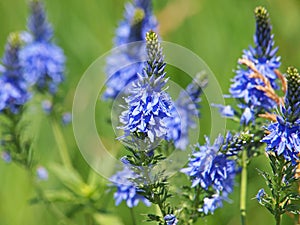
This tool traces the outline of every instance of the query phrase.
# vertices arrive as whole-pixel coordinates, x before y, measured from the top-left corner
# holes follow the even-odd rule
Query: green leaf
[[[75,170],[58,165],[55,164],[50,167],[51,170],[55,175],[62,183],[64,185],[70,190],[76,194],[80,196],[87,197],[92,195],[94,191],[94,188],[86,184],[81,177]]]
[[[299,214],[300,212],[300,204],[290,204],[286,206],[285,209],[287,211],[294,214]]]
[[[46,199],[47,200],[51,202],[68,202],[75,201],[76,199],[71,193],[67,191],[63,191],[59,190],[57,191],[53,190],[47,190],[49,191],[44,191],[44,196]]]

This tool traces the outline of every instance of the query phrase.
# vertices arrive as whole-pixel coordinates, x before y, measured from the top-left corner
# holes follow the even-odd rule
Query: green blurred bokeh
[[[268,8],[271,18],[276,44],[280,48],[278,53],[282,58],[282,73],[290,64],[300,68],[300,0],[265,0],[261,1],[255,0],[154,0],[154,10],[160,21],[163,40],[173,42],[188,48],[201,57],[209,66],[217,78],[225,94],[227,93],[233,73],[243,49],[253,43],[253,35],[255,28],[253,10],[256,6],[262,5]],[[55,42],[64,49],[67,59],[67,82],[63,86],[65,94],[65,106],[71,110],[74,91],[81,76],[91,63],[98,57],[111,49],[115,29],[123,14],[124,0],[45,0],[49,19],[55,30]],[[27,174],[19,166],[4,163],[1,159],[0,164],[0,225],[49,225],[58,224],[59,219],[51,213],[42,205],[29,205],[28,200],[34,196],[34,192],[27,178]],[[11,32],[25,29],[28,12],[26,1],[22,0],[0,0],[0,52],[2,56],[7,36]],[[262,179],[257,174],[256,168],[267,168],[267,163],[263,156],[251,163],[248,184],[248,225],[267,224],[274,224],[273,217],[253,199],[260,187],[264,186]],[[41,163],[47,166],[52,161],[59,161],[58,150],[49,125],[40,115],[38,122],[36,146],[39,151],[36,155]],[[225,203],[224,208],[217,210],[215,215],[200,220],[198,224],[239,224],[239,212],[238,203],[239,187],[237,183],[235,192],[232,196],[232,203]],[[71,128],[65,128],[64,132],[68,142],[72,157],[76,162],[76,168],[84,174],[88,167],[76,149]],[[210,117],[208,103],[204,101],[201,112],[203,120]],[[176,77],[175,69],[170,68],[173,80],[187,82],[188,77]],[[122,218],[126,218],[129,212],[123,204],[118,212]],[[101,116],[109,111],[97,107],[97,115]],[[282,224],[292,224],[292,220],[285,216]],[[201,126],[205,128],[208,122],[202,121]],[[50,184],[54,183],[50,174]],[[83,224],[79,220],[77,224]]]

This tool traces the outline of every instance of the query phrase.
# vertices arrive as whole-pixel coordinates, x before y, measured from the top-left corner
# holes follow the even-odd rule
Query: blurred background
[[[233,71],[236,67],[238,58],[242,56],[242,50],[253,44],[253,36],[255,29],[255,22],[253,12],[254,8],[259,5],[265,6],[269,11],[275,37],[275,45],[279,47],[278,55],[282,57],[281,73],[290,65],[300,68],[300,0],[294,0],[242,0],[153,0],[154,10],[160,24],[160,32],[163,40],[176,43],[193,51],[205,61],[218,79],[224,94],[227,94],[231,79],[234,75]],[[49,20],[53,25],[55,32],[55,42],[63,48],[67,57],[66,83],[62,86],[64,94],[64,105],[71,111],[74,92],[78,82],[84,72],[95,59],[108,51],[112,48],[115,29],[123,15],[125,0],[45,0]],[[26,173],[20,168],[13,164],[8,164],[0,159],[0,225],[48,225],[59,224],[60,219],[52,213],[42,204],[30,205],[29,201],[34,195],[34,190],[31,186]],[[7,36],[11,31],[26,30],[26,19],[28,15],[28,8],[25,0],[0,0],[0,55],[2,55]],[[265,186],[264,182],[257,174],[256,168],[264,169],[269,166],[262,155],[250,164],[248,186],[248,225],[267,224],[274,224],[273,217],[253,199],[260,188]],[[51,128],[41,113],[34,120],[36,136],[36,156],[41,164],[47,167],[50,162],[59,161],[57,145],[54,140]],[[200,219],[198,224],[239,224],[239,185],[237,184],[230,203],[226,203],[222,209],[218,209],[213,216]],[[89,168],[77,149],[74,140],[72,127],[64,127],[64,134],[75,166],[83,176]],[[98,106],[96,112],[97,126],[104,130],[104,141],[108,147],[114,148],[119,145],[113,138],[113,130],[104,121],[109,112],[109,107]],[[210,118],[210,111],[204,96],[201,112],[201,135],[208,134]],[[170,67],[168,72],[175,81],[183,84],[187,84],[189,77],[180,75],[182,72]],[[129,212],[124,203],[115,210],[126,225],[131,223],[127,218]],[[44,185],[55,188],[60,185],[50,174],[49,179]],[[286,215],[283,220],[283,225],[292,224],[292,220]],[[138,218],[141,222],[144,218],[138,215],[146,209],[142,207],[137,211]],[[111,196],[109,207],[113,208],[114,203]],[[228,124],[228,128],[234,128],[233,124]],[[79,219],[75,224],[82,224]]]

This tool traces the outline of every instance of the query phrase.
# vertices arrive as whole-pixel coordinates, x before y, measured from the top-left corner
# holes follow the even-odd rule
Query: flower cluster
[[[28,90],[28,84],[24,78],[21,65],[20,66],[19,53],[22,42],[20,34],[16,33],[12,33],[8,38],[8,43],[6,44],[5,51],[4,55],[2,59],[3,67],[2,71],[0,73],[0,84],[1,88],[0,93],[0,112],[6,109],[15,114],[19,112],[20,107],[24,105],[28,101],[30,97]]]
[[[189,130],[192,128],[196,128],[196,121],[200,114],[199,111],[201,99],[200,96],[202,94],[202,90],[207,84],[207,78],[201,79],[200,75],[187,86],[186,90],[181,92],[178,98],[174,103],[171,112],[172,117],[171,117],[166,120],[167,126],[169,131],[167,135],[167,140],[173,141],[176,148],[183,150],[189,145]]]
[[[176,225],[178,222],[178,220],[175,215],[171,214],[167,214],[164,218],[165,221],[167,225]]]
[[[146,34],[148,59],[142,74],[139,74],[139,78],[133,83],[129,91],[130,95],[125,100],[127,104],[126,110],[120,115],[120,121],[125,125],[119,128],[123,129],[125,134],[121,138],[134,135],[142,138],[140,139],[148,138],[152,143],[165,137],[168,129],[164,120],[172,115],[170,112],[172,104],[171,99],[164,89],[168,79],[164,79],[166,74],[164,71],[165,65],[163,61],[162,49],[159,43],[157,34],[151,31]]]
[[[181,172],[185,173],[191,178],[192,182],[192,187],[200,186],[205,190],[211,190],[215,193],[204,198],[204,203],[203,208],[198,209],[206,214],[209,212],[213,213],[216,208],[222,206],[222,201],[227,199],[228,196],[233,190],[235,174],[238,172],[236,162],[228,157],[229,156],[222,152],[224,146],[228,146],[227,139],[225,139],[221,136],[218,136],[213,145],[210,145],[208,138],[206,138],[206,144],[202,146],[198,144],[194,146],[193,153],[188,163],[188,167],[181,170]]]
[[[268,79],[272,88],[277,89],[278,87],[275,81],[277,77],[275,70],[280,67],[280,57],[276,56],[278,48],[274,48],[274,35],[271,34],[272,28],[267,10],[262,7],[258,7],[255,9],[256,27],[256,31],[254,38],[255,47],[250,47],[246,50],[244,50],[243,59],[253,63],[256,70],[266,78]],[[264,91],[260,90],[256,87],[265,85],[262,79],[251,77],[254,72],[250,67],[245,68],[240,65],[236,71],[236,75],[233,80],[233,84],[231,85],[230,92],[233,97],[240,100],[239,108],[244,109],[241,119],[241,124],[248,124],[249,122],[254,120],[256,114],[271,110],[276,106],[276,102],[267,96],[266,96]]]
[[[278,155],[283,155],[286,160],[291,162],[295,165],[299,159],[300,147],[300,83],[300,76],[297,69],[290,66],[287,71],[286,77],[288,85],[287,92],[285,98],[285,105],[281,107],[281,115],[277,115],[276,122],[270,124],[267,129],[271,133],[262,139],[263,142],[267,143],[267,151],[274,151]]]
[[[125,89],[127,85],[128,85],[138,78],[138,73],[142,73],[143,67],[144,66],[143,61],[145,55],[144,46],[140,43],[136,43],[127,47],[122,45],[127,44],[132,42],[143,41],[146,34],[149,30],[156,31],[157,23],[155,16],[152,13],[152,2],[148,0],[134,0],[133,4],[129,3],[126,5],[125,18],[120,24],[116,31],[115,44],[116,47],[121,46],[119,51],[110,55],[107,59],[106,73],[108,77],[108,81],[106,85],[106,90],[103,96],[104,99],[113,99]],[[121,64],[125,67],[120,68]]]
[[[32,36],[32,41],[29,41],[26,45],[20,52],[20,62],[24,72],[24,76],[31,84],[35,84],[38,90],[42,91],[48,89],[51,94],[56,94],[58,85],[63,81],[64,77],[65,57],[63,52],[61,48],[54,44],[51,40],[53,35],[53,31],[52,26],[48,23],[43,3],[38,0],[32,0],[30,3],[31,15],[28,20],[28,29]]]
[[[129,208],[130,208],[134,207],[138,205],[139,201],[142,201],[146,206],[150,206],[151,204],[148,200],[141,195],[139,193],[137,186],[133,181],[133,179],[138,177],[138,175],[133,172],[129,167],[125,165],[123,170],[118,172],[110,178],[110,182],[111,180],[113,187],[114,185],[117,189],[117,190],[114,194],[115,204],[118,205],[124,200]]]

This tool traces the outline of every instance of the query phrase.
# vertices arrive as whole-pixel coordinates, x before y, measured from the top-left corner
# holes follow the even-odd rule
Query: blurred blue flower
[[[30,94],[27,90],[28,88],[28,84],[24,78],[22,72],[19,59],[19,53],[21,45],[21,39],[19,33],[13,33],[8,37],[8,41],[6,45],[4,55],[2,59],[3,66],[1,70],[3,71],[0,75],[0,112],[7,108],[11,112],[15,114],[19,112],[20,107],[24,105],[30,98]]]
[[[266,193],[265,192],[263,188],[259,190],[256,196],[257,201],[260,203],[262,202],[262,199]]]
[[[10,163],[12,160],[11,156],[9,152],[3,151],[1,155],[1,157],[6,163]]]
[[[53,108],[52,109],[53,105],[52,102],[49,100],[43,100],[41,104],[42,106],[43,111],[47,114],[50,114]]]
[[[168,131],[166,139],[170,141],[170,140],[174,141],[175,147],[184,151],[190,142],[189,139],[189,130],[196,128],[196,121],[200,114],[199,113],[200,104],[201,100],[200,96],[202,93],[202,89],[206,86],[207,82],[206,78],[201,81],[199,76],[188,85],[185,91],[181,91],[178,98],[174,103],[171,109],[171,117],[167,118],[166,122],[168,129]]]
[[[165,79],[165,74],[164,70],[165,66],[163,62],[162,50],[158,41],[157,35],[153,31],[146,34],[147,40],[148,61],[142,74],[139,74],[139,78],[132,85],[129,91],[130,95],[125,100],[127,104],[126,110],[120,115],[120,122],[125,125],[119,128],[124,130],[124,136],[119,138],[123,139],[133,134],[136,136],[141,137],[141,139],[149,138],[151,144],[155,141],[163,139],[167,133],[168,129],[164,120],[172,115],[170,112],[172,104],[171,99],[164,89],[168,79]]]
[[[192,187],[199,185],[203,188],[207,190],[209,187],[213,187],[213,189],[226,195],[232,192],[234,184],[234,178],[237,172],[236,166],[237,166],[234,160],[228,159],[227,155],[219,151],[222,149],[224,142],[224,138],[220,135],[215,141],[213,145],[210,145],[209,139],[206,137],[206,144],[202,146],[198,144],[194,146],[192,157],[189,159],[188,167],[181,170],[184,173],[191,177],[192,181]]]
[[[286,75],[288,86],[287,92],[285,98],[285,105],[280,108],[281,115],[277,115],[276,122],[270,124],[267,129],[270,133],[261,140],[267,144],[266,151],[274,151],[278,155],[282,155],[287,161],[291,161],[294,166],[299,159],[300,149],[300,76],[297,69],[289,67]]]
[[[43,3],[39,0],[30,0],[29,5],[31,12],[31,14],[28,19],[27,27],[33,36],[34,41],[41,42],[50,42],[52,38],[53,34],[53,29],[50,23],[48,22]]]
[[[210,197],[205,197],[203,201],[203,207],[198,209],[198,211],[203,212],[205,213],[203,214],[207,214],[209,213],[213,214],[216,209],[219,208],[223,207],[223,201],[227,199],[222,196],[219,195],[219,194],[215,194]]]
[[[40,180],[48,180],[48,171],[46,170],[47,169],[41,166],[39,166],[36,171],[37,178]]]
[[[71,123],[72,121],[72,114],[69,112],[67,112],[63,114],[62,117],[62,123],[65,125],[67,125]]]
[[[223,106],[225,105],[215,104],[210,104],[214,107],[215,107],[219,108],[219,112],[221,115],[221,116],[230,118],[234,117],[235,113],[234,109],[229,105]]]
[[[127,89],[126,86],[138,78],[137,73],[142,73],[145,57],[144,46],[140,43],[138,43],[133,46],[129,46],[128,48],[121,47],[120,50],[107,57],[106,73],[108,77],[107,88],[103,96],[104,100],[116,98],[118,94]],[[133,3],[127,3],[125,9],[124,20],[119,25],[116,31],[115,43],[115,47],[137,41],[143,41],[147,32],[151,30],[156,31],[157,25],[156,19],[152,12],[152,0],[134,0]],[[115,70],[120,67],[120,64],[125,66],[117,71]]]
[[[150,206],[151,204],[148,200],[141,195],[139,194],[139,190],[134,183],[132,179],[137,178],[138,178],[138,175],[133,172],[128,166],[124,166],[123,170],[118,172],[110,178],[110,182],[111,180],[113,187],[114,185],[117,189],[117,190],[114,194],[115,203],[117,206],[124,200],[129,208],[130,208],[134,207],[138,205],[139,201],[142,201],[146,206]]]
[[[171,214],[167,214],[164,218],[165,221],[167,225],[176,225],[178,222],[178,220],[175,215]]]
[[[28,21],[28,29],[33,37],[33,41],[26,44],[20,53],[20,60],[23,70],[24,76],[31,84],[35,84],[39,90],[44,91],[47,87],[50,94],[56,94],[58,85],[64,80],[65,58],[64,54],[62,49],[53,43],[51,41],[53,34],[52,26],[48,23],[43,3],[40,1],[34,0],[30,2],[31,15]]]
[[[271,33],[272,27],[270,23],[269,15],[266,9],[262,7],[258,7],[255,9],[256,27],[256,31],[254,38],[255,47],[249,47],[249,49],[244,51],[243,58],[252,62],[257,70],[270,81],[271,86],[275,89],[279,89],[275,81],[276,81],[277,76],[274,71],[280,67],[280,57],[276,56],[278,48],[274,48],[274,37]],[[249,123],[253,116],[249,116],[249,113],[257,113],[269,111],[277,105],[273,100],[266,96],[264,92],[255,88],[260,85],[264,85],[263,80],[256,78],[250,78],[250,75],[254,72],[249,68],[244,68],[239,66],[230,89],[230,92],[233,97],[241,100],[242,102],[241,107],[247,110],[241,123]]]

